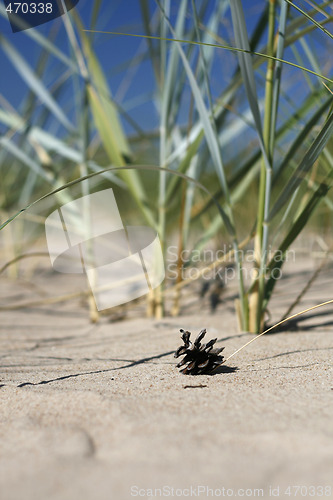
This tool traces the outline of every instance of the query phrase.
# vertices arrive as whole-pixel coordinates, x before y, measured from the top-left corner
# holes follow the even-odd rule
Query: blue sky
[[[106,30],[104,29],[117,30],[121,26],[132,25],[140,19],[140,4],[137,0],[131,2],[131,9],[124,8],[125,2],[117,0],[103,0],[100,15],[97,21],[96,29]],[[7,18],[0,16],[0,33],[4,34],[7,38],[15,47],[29,64],[34,67],[38,59],[40,48],[25,32],[12,33],[10,25]],[[14,104],[18,104],[25,86],[20,84],[20,79],[1,49],[0,54],[0,58],[2,72],[1,79],[1,90],[9,99]],[[107,35],[99,36],[99,40],[96,45],[103,66],[111,60],[113,65],[115,65],[122,61],[127,48],[128,42],[131,43],[131,40],[123,39],[121,43],[122,50],[119,50],[119,44],[105,44]],[[47,37],[51,37],[53,33],[57,33],[56,38],[56,43],[58,47],[68,53],[68,46],[66,36],[64,36],[64,30],[62,20],[59,18],[39,26],[34,29]],[[80,0],[76,8],[82,19],[85,26],[89,29],[93,4],[93,0]],[[0,0],[3,6],[5,0]],[[117,45],[117,50],[113,50],[115,45]]]
[[[113,97],[122,107],[126,109],[143,130],[152,129],[158,127],[158,114],[154,104],[154,93],[157,89],[150,61],[146,58],[147,46],[143,39],[103,34],[95,34],[94,48],[107,78]],[[96,30],[119,31],[134,33],[144,33],[139,0],[102,0],[100,12],[96,24]],[[19,111],[23,99],[27,92],[27,86],[2,50],[0,50],[1,73],[0,80],[0,94],[4,97],[8,104]],[[29,37],[29,30],[12,34],[8,19],[0,16],[0,31],[15,48],[31,68],[35,68],[40,54],[40,46]],[[216,70],[210,83],[213,93],[218,94],[227,84],[237,63],[236,55],[227,51],[217,51],[216,62]],[[69,55],[70,51],[62,20],[58,18],[34,29],[47,37],[54,38],[57,47]],[[243,0],[248,29],[251,33],[259,17],[264,0]],[[92,11],[95,3],[93,0],[80,0],[76,8],[87,28],[91,26]],[[50,60],[44,74],[44,81],[49,87],[62,70],[56,60]],[[221,22],[220,30],[224,38],[232,41],[229,18],[231,14],[226,10],[226,23]],[[70,115],[72,111],[68,108],[73,105],[73,89],[69,89],[63,97],[64,109]],[[297,93],[292,94],[292,99],[303,99],[305,89],[298,82]],[[171,0],[171,16],[174,21],[179,3],[178,0]],[[134,58],[141,54],[144,61],[134,69],[129,69]],[[208,14],[215,6],[217,0],[209,0]],[[131,134],[135,131],[128,123],[124,123],[126,132]],[[155,0],[150,0],[151,14],[157,9]],[[293,53],[288,49],[285,56],[293,61]],[[326,41],[326,35],[320,32],[315,36]],[[196,0],[199,6],[202,1]],[[0,0],[3,6],[5,0]],[[290,69],[284,68],[285,73]],[[325,58],[325,52],[321,55]]]
[[[146,41],[136,38],[98,34],[95,39],[94,47],[105,72],[113,95],[119,103],[129,111],[135,120],[139,120],[143,129],[154,127],[156,117],[152,94],[156,89],[151,65],[147,58],[142,63],[138,69],[127,71],[123,69],[139,54],[144,55],[147,51]],[[144,33],[140,4],[140,0],[102,0],[100,12],[95,29],[111,31],[123,31],[133,33]],[[13,107],[18,109],[27,90],[27,86],[2,50],[0,50],[1,75],[0,86],[0,92]],[[13,45],[31,67],[35,69],[40,52],[40,47],[31,39],[26,31],[16,33],[12,33],[8,20],[0,15],[0,30]],[[48,37],[55,36],[56,43],[59,48],[69,53],[67,38],[65,34],[62,20],[58,18],[34,29]],[[90,0],[80,0],[76,8],[87,28],[91,26],[91,19],[94,2]],[[244,2],[250,31],[259,15],[260,8],[251,2]],[[220,90],[227,72],[221,70],[217,75],[217,86]],[[175,14],[178,1],[171,3],[171,13]],[[52,71],[56,71],[56,66],[50,66],[49,71],[51,85],[52,77]],[[152,14],[156,9],[156,3],[151,0],[150,5]],[[234,55],[229,56],[229,64],[233,64],[236,59]],[[215,0],[209,3],[208,13],[215,5]],[[223,57],[228,57],[224,52]],[[131,132],[131,127],[126,131]]]

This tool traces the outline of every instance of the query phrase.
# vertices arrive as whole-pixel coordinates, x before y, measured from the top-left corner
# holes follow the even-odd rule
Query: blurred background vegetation
[[[27,30],[14,35],[3,32],[0,36],[0,48],[6,71],[1,84],[0,113],[0,170],[1,180],[0,203],[3,228],[8,228],[7,221],[42,196],[43,203],[34,203],[34,217],[40,216],[40,231],[47,215],[57,206],[76,196],[108,187],[113,187],[124,222],[149,224],[158,231],[165,255],[170,244],[177,246],[179,255],[185,250],[228,247],[237,271],[240,295],[236,305],[240,328],[257,332],[262,331],[264,314],[277,280],[269,274],[273,264],[269,249],[282,256],[277,266],[282,267],[287,250],[306,226],[330,243],[333,218],[331,185],[333,181],[332,106],[332,2],[243,0],[141,0],[132,2],[82,1],[82,10],[75,9],[47,26]],[[179,314],[182,282],[181,263],[179,258],[179,278],[170,278],[148,298],[148,313],[158,318],[164,314],[164,294],[171,286],[175,294],[171,313]],[[255,256],[253,279],[248,283],[243,274],[242,249],[253,249]],[[15,243],[12,250],[13,258],[27,249]],[[6,11],[1,3],[2,24],[6,22]],[[90,176],[89,186],[79,180]],[[19,217],[28,217],[29,210]]]

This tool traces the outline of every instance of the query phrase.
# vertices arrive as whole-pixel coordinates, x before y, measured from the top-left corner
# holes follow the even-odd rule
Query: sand
[[[231,359],[227,365],[238,370],[194,377],[178,374],[173,353],[180,343],[179,327],[196,332],[207,327],[207,338],[217,337],[227,356],[253,337],[238,330],[231,300],[236,290],[230,285],[215,314],[211,314],[207,304],[194,297],[183,310],[180,318],[166,317],[160,321],[140,318],[138,313],[115,323],[110,316],[103,316],[97,325],[90,324],[86,307],[82,300],[17,310],[2,310],[0,329],[1,366],[0,381],[0,500],[100,500],[142,498],[209,498],[238,496],[268,498],[333,498],[333,379],[332,375],[333,323],[333,308],[329,306],[309,313],[284,331],[262,337]],[[287,273],[271,306],[272,319],[279,318],[311,274],[312,268],[307,265],[297,272]],[[333,269],[324,271],[295,310],[300,310],[333,297]],[[1,293],[3,306],[34,298],[37,291],[2,277]]]

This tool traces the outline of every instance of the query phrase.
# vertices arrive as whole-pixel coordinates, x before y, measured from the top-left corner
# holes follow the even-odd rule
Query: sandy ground
[[[253,337],[238,331],[231,298],[235,290],[231,287],[214,315],[210,314],[207,304],[196,299],[185,308],[181,318],[166,317],[162,322],[132,317],[113,323],[110,317],[102,317],[98,325],[89,324],[87,311],[81,301],[17,310],[0,311],[0,338],[1,360],[0,385],[0,500],[72,500],[183,497],[203,498],[226,497],[333,498],[333,381],[332,372],[333,326],[333,308],[329,306],[307,314],[285,331],[263,336],[227,363],[237,371],[194,377],[178,374],[172,352],[180,345],[179,328],[189,329],[195,333],[206,326],[208,338],[217,337],[227,356]],[[280,318],[311,274],[312,268],[306,265],[302,270],[285,276],[271,307],[273,319]],[[324,271],[296,309],[300,310],[333,297],[333,269]],[[36,292],[21,282],[13,283],[3,277],[1,290],[2,306],[33,298]]]

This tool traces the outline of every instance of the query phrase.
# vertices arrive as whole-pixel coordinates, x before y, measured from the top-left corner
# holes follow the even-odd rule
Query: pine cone
[[[213,349],[213,346],[217,340],[217,338],[211,340],[206,344],[201,344],[201,341],[206,333],[206,329],[201,330],[193,344],[190,340],[191,332],[180,329],[182,339],[184,344],[178,348],[174,355],[175,358],[185,355],[185,357],[178,363],[177,367],[179,368],[184,365],[188,365],[179,372],[185,374],[189,374],[193,375],[209,373],[223,363],[224,357],[219,355],[221,351],[223,351],[224,347]]]

